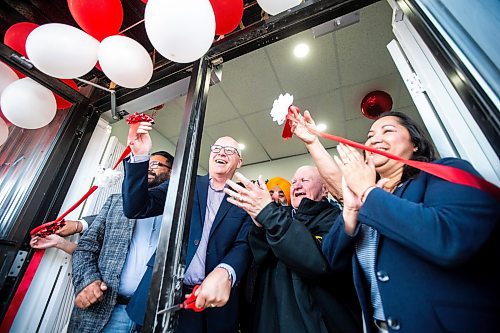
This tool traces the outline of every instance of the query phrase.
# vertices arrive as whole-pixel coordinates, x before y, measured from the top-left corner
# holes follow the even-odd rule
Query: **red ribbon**
[[[453,183],[472,187],[486,192],[490,194],[498,200],[500,200],[500,188],[482,178],[472,174],[464,170],[450,166],[430,163],[405,159],[387,152],[378,150],[338,136],[320,132],[310,128],[307,128],[311,133],[326,139],[339,142],[359,149],[384,156],[390,159],[395,160],[425,172]],[[285,122],[290,126],[290,121]],[[285,130],[283,130],[283,135],[285,134]]]
[[[31,237],[36,236],[45,237],[49,235],[54,233],[64,225],[64,223],[61,223],[67,215],[77,208],[77,207],[99,188],[95,184],[74,204],[67,210],[62,214],[55,220],[41,225],[33,229],[30,233]],[[122,161],[126,157],[130,154],[131,150],[130,146],[127,146],[111,170],[115,170]]]
[[[291,125],[289,121],[286,121],[282,133],[282,137],[285,141],[289,139],[293,136],[293,133],[291,129]],[[288,112],[290,113],[291,111],[289,110]]]

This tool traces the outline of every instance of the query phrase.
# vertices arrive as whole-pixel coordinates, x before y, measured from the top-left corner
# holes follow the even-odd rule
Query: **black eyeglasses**
[[[159,167],[165,167],[169,169],[171,169],[171,167],[158,161],[150,161],[149,164],[149,168],[152,169],[157,169]]]
[[[238,154],[239,157],[240,155],[238,149],[230,146],[212,145],[210,148],[213,153],[219,153],[223,148],[225,153],[225,154],[229,155]]]

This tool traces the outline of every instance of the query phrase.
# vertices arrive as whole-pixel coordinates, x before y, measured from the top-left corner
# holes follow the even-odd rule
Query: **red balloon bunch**
[[[242,19],[244,7],[243,0],[210,0],[215,15],[216,25],[216,31],[215,31],[217,35],[224,35],[229,33],[233,31],[238,26]]]
[[[121,0],[68,0],[68,6],[73,17],[80,27],[86,32],[95,38],[100,41],[109,36],[117,34],[120,30],[123,20],[123,9]]]

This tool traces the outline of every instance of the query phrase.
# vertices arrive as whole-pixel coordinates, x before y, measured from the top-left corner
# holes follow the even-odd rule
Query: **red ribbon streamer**
[[[500,200],[500,188],[484,179],[468,172],[451,166],[418,161],[408,160],[381,150],[366,146],[356,142],[334,135],[321,132],[311,128],[306,129],[313,134],[332,141],[336,141],[347,145],[356,148],[380,155],[405,164],[428,173],[432,175],[443,179],[453,183],[473,187],[493,195],[498,200]],[[281,136],[286,140],[290,139],[293,135],[290,122],[288,119],[288,115],[294,115],[290,109],[291,105],[288,109],[287,121],[285,127]]]
[[[425,172],[453,183],[472,187],[486,192],[490,194],[498,200],[500,200],[500,188],[482,178],[461,169],[450,166],[442,165],[419,161],[405,159],[387,152],[375,149],[347,139],[308,128],[308,131],[316,135],[329,140],[339,142],[366,151],[384,156],[390,159],[395,160]],[[287,141],[293,134],[291,131],[291,125],[289,120],[287,120],[282,136]],[[288,114],[292,114],[292,113],[289,107]]]
[[[489,193],[494,196],[498,200],[500,200],[500,188],[482,178],[472,174],[464,170],[450,166],[412,160],[408,160],[392,154],[372,148],[344,138],[321,132],[311,129],[309,129],[310,132],[329,140],[335,141],[360,149],[384,156],[391,159],[395,160],[418,169],[445,180],[458,184],[472,187]]]
[[[28,290],[44,254],[45,250],[36,250],[19,285],[0,326],[0,333],[8,333],[25,296]],[[48,235],[53,233],[64,225],[64,218],[75,209],[93,193],[97,190],[98,186],[94,185],[74,204],[55,220],[41,225],[33,229],[30,233],[31,236],[39,235],[45,237]],[[131,152],[131,147],[127,146],[115,164],[112,169],[115,170],[118,166]]]

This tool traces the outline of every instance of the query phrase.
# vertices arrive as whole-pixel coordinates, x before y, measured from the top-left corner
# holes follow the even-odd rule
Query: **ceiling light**
[[[316,125],[317,132],[318,131],[322,132],[325,131],[327,129],[327,125],[323,123],[320,123]]]
[[[309,46],[306,44],[302,43],[297,45],[296,45],[293,52],[294,52],[294,55],[298,58],[303,58],[307,56],[309,52]]]
[[[240,150],[244,150],[246,146],[244,145],[246,144],[240,143],[239,144],[239,148]]]

